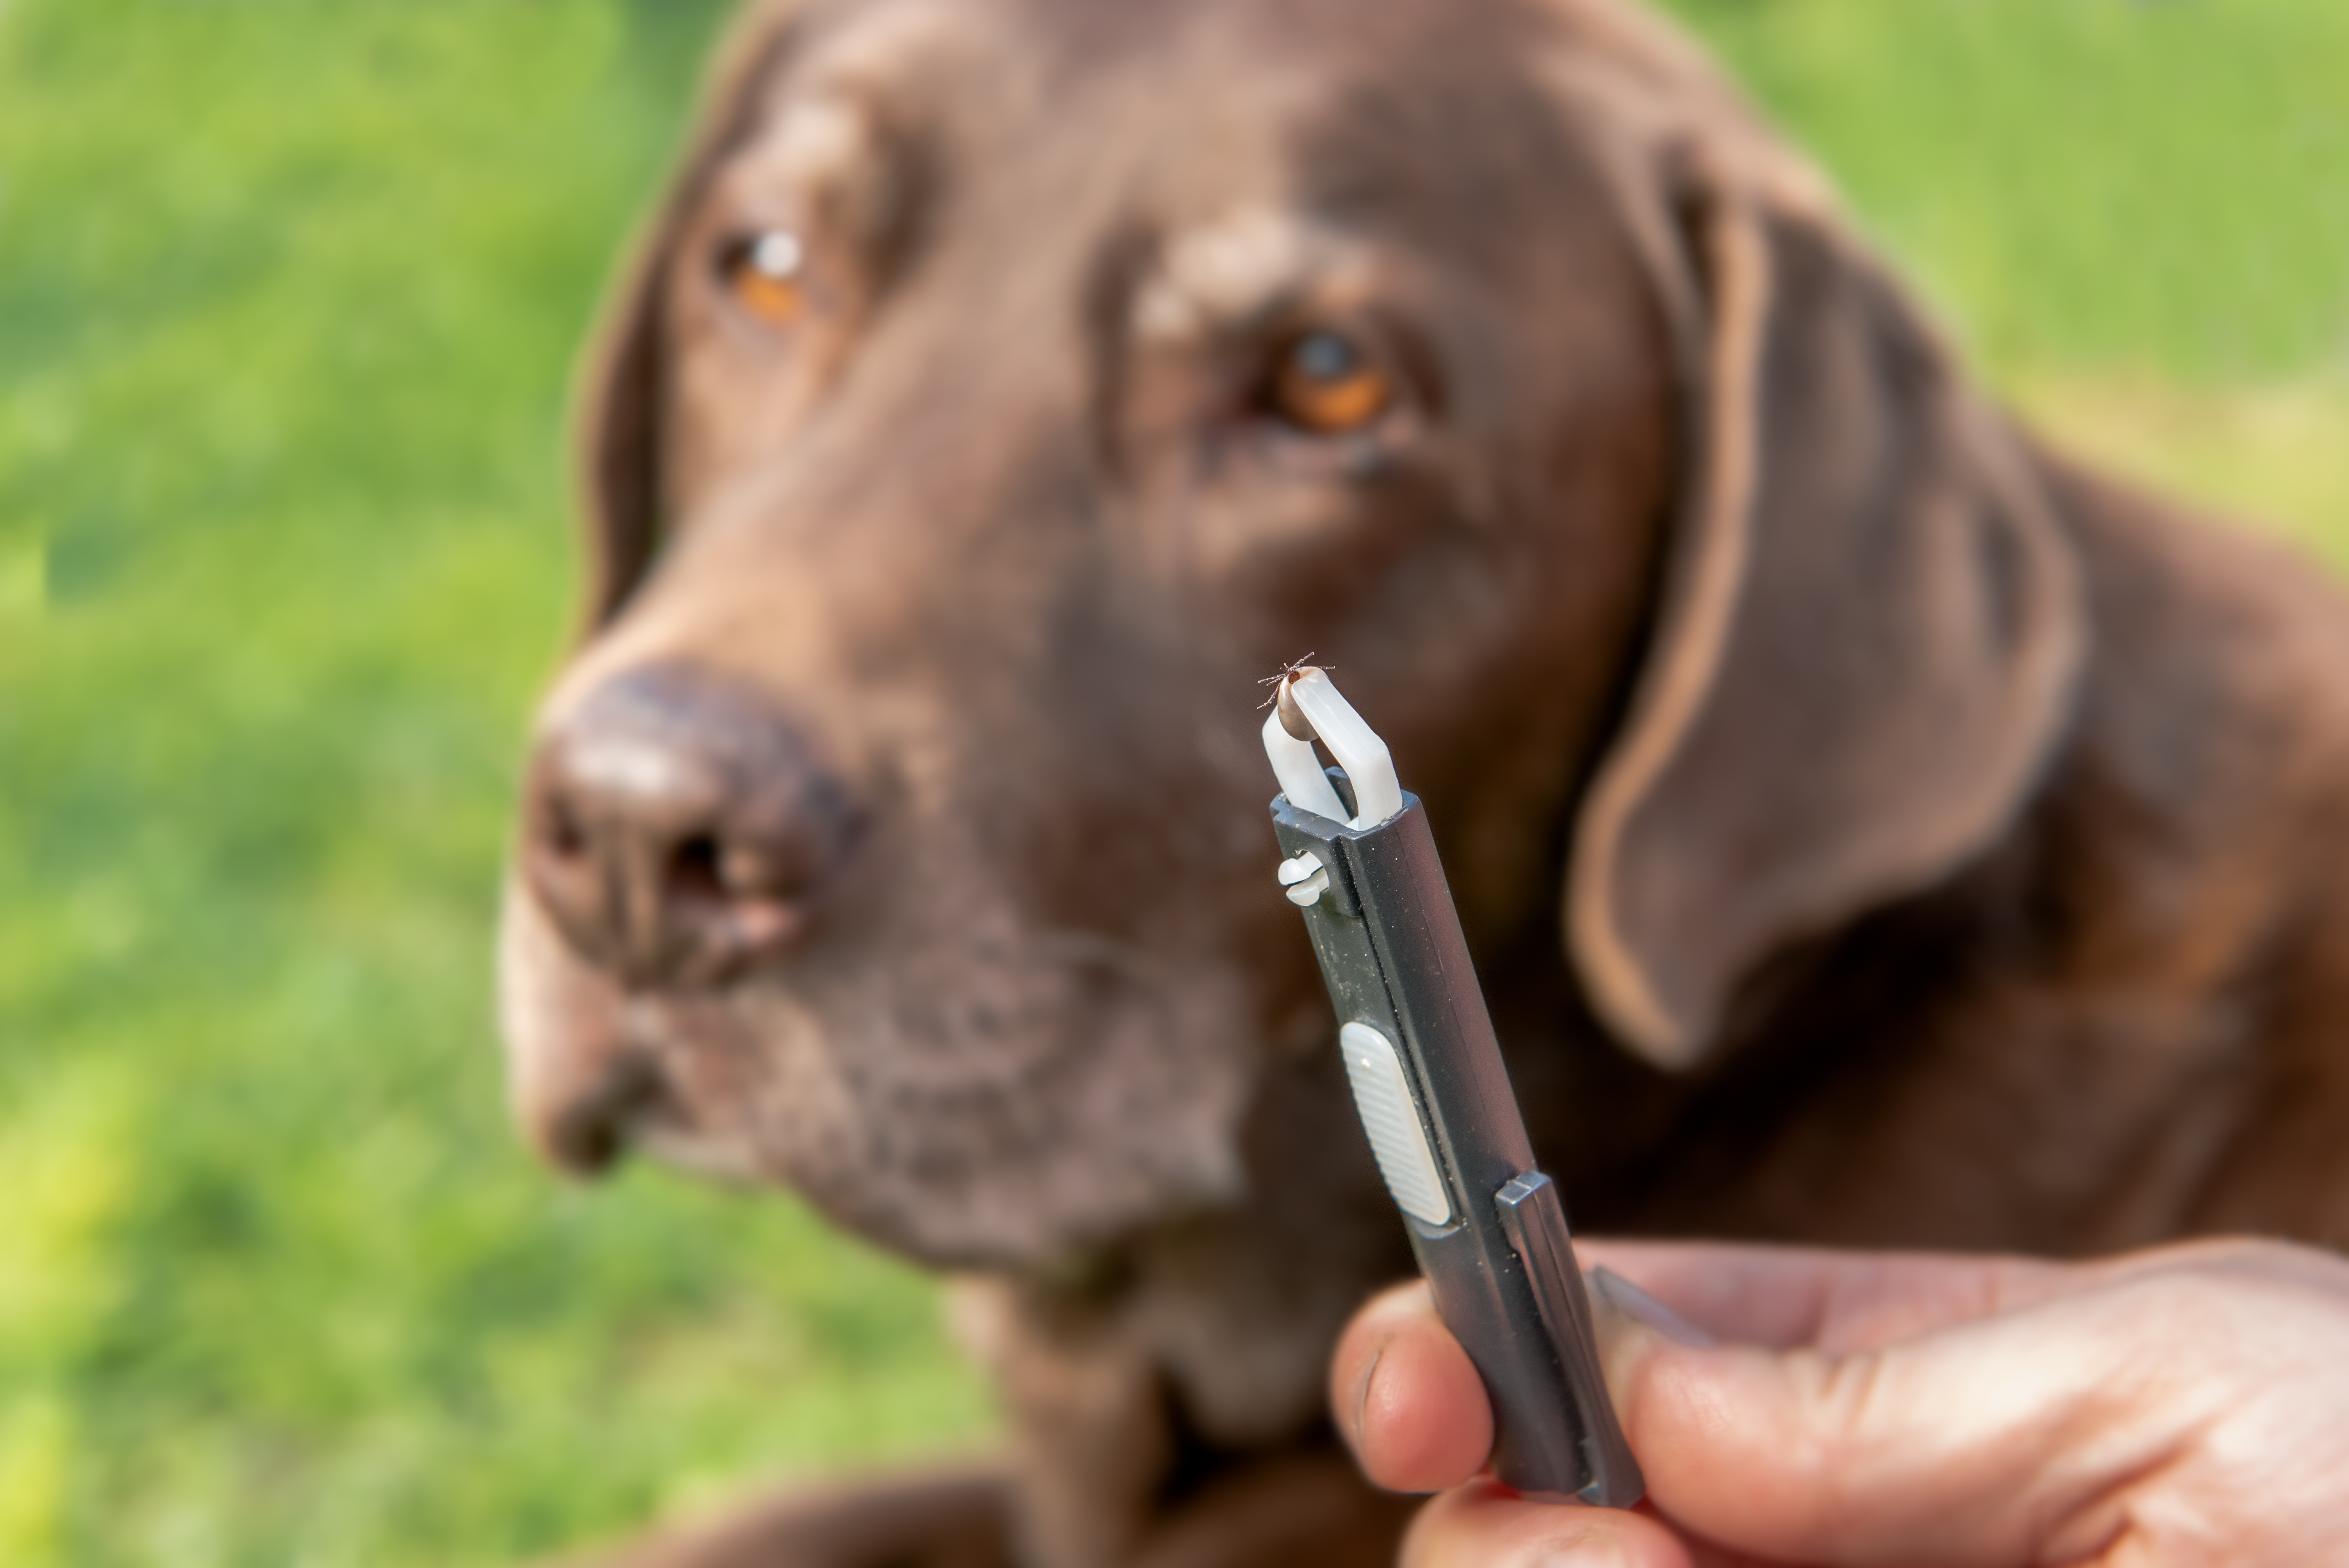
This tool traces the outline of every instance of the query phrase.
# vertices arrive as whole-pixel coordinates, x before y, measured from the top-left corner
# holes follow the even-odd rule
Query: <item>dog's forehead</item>
[[[1016,61],[1047,71],[1065,86],[1072,77],[1118,72],[1136,64],[1180,72],[1186,60],[1221,71],[1226,88],[1240,85],[1231,74],[1236,54],[1256,69],[1402,67],[1474,40],[1521,28],[1534,15],[1517,0],[1387,0],[1368,9],[1353,0],[833,0],[779,15],[775,23],[831,67],[879,77],[929,60],[971,68]],[[1212,103],[1193,104],[1203,114],[1213,112]]]
[[[850,104],[872,119],[935,137],[960,155],[951,175],[959,186],[1084,167],[1083,187],[1222,221],[1239,209],[1388,177],[1453,161],[1495,134],[1494,116],[1457,113],[1464,101],[1531,98],[1525,43],[1535,23],[1511,0],[1398,0],[1370,10],[1324,0],[843,0],[806,28],[765,87],[759,117],[768,129],[804,117],[794,108],[811,98]],[[1062,187],[1059,220],[1072,218],[1081,190]]]

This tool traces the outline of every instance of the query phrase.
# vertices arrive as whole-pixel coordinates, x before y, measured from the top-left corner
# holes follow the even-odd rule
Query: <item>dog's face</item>
[[[2049,675],[2031,539],[1985,554],[2000,581],[1951,598],[1951,538],[2022,528],[2007,498],[1911,497],[1864,460],[1801,467],[1785,505],[1853,529],[1913,502],[1939,521],[1878,549],[1880,607],[1787,600],[1785,624],[1737,617],[1741,583],[1812,570],[1818,542],[1780,555],[1751,459],[1761,356],[1783,319],[1749,273],[1787,244],[1736,201],[1700,208],[1668,188],[1664,130],[1593,128],[1709,88],[1604,6],[1456,3],[863,0],[755,13],[716,88],[707,128],[625,304],[595,407],[595,624],[544,707],[504,938],[508,1025],[522,1114],[559,1158],[592,1166],[626,1141],[698,1170],[789,1185],[882,1243],[942,1263],[1031,1264],[1239,1195],[1239,1125],[1268,1053],[1323,1047],[1330,1021],[1301,930],[1273,882],[1257,683],[1301,655],[1330,665],[1429,800],[1472,941],[1556,920],[1568,843],[1586,882],[1568,900],[1585,980],[1633,1043],[1683,1060],[1764,941],[1916,878],[1988,830],[2037,752]],[[1940,707],[1892,736],[1902,769],[1963,755],[1889,835],[1813,853],[1851,814],[1837,788],[1780,780],[1796,764],[1880,785],[1881,756],[1834,762],[1868,702],[1814,703],[1730,798],[1717,752],[1755,721],[1741,681],[1804,682],[1819,633],[1869,681],[1931,683]],[[1942,407],[1931,355],[1900,337],[1899,310],[1855,284],[1788,336],[1907,350],[1794,366],[1798,426],[1899,382],[1888,406]],[[1949,446],[1940,413],[1924,437],[1874,409],[1867,439]],[[1779,876],[1753,821],[1797,826]]]
[[[552,696],[507,941],[512,1027],[523,1107],[550,1146],[578,1160],[616,1134],[696,1167],[790,1184],[883,1243],[941,1260],[1023,1259],[1237,1195],[1236,1130],[1263,1052],[1328,1027],[1302,934],[1271,879],[1257,681],[1303,654],[1334,665],[1450,821],[1488,826],[1454,849],[1472,924],[1509,925],[1555,900],[1552,830],[1640,609],[1670,463],[1669,356],[1633,255],[1567,128],[1491,34],[1459,39],[1436,2],[1363,28],[1344,5],[1148,7],[876,0],[781,33],[740,86],[721,145],[686,190],[658,269],[660,557]]]

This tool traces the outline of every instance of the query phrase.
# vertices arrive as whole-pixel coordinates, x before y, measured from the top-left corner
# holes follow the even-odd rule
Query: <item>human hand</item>
[[[1402,1556],[1408,1568],[1617,1564],[1623,1568],[1730,1568],[1760,1562],[2001,1568],[2064,1563],[2154,1568],[2219,1563],[2300,1568],[2349,1553],[2349,1264],[2327,1253],[2268,1242],[2186,1243],[2085,1264],[1913,1254],[1865,1254],[1719,1245],[1577,1242],[1588,1264],[1609,1387],[1648,1482],[1649,1501],[1635,1513],[1531,1502],[1483,1478],[1494,1427],[1482,1383],[1416,1283],[1380,1295],[1353,1320],[1332,1358],[1332,1409],[1370,1479],[1397,1491],[1441,1491],[1414,1522]]]

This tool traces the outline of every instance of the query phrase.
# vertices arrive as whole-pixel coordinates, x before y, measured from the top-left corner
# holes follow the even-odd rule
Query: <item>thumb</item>
[[[1960,1324],[1898,1343],[1843,1354],[1713,1344],[1620,1276],[1599,1270],[1593,1277],[1609,1383],[1657,1508],[1677,1525],[1728,1548],[1775,1560],[2003,1564],[2090,1556],[2122,1529],[2126,1485],[2178,1450],[2199,1412],[2183,1406],[2175,1359],[2147,1341],[2147,1325],[2165,1316],[2127,1284]]]

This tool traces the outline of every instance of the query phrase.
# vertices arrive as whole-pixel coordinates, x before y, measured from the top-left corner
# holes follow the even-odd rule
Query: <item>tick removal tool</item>
[[[1320,669],[1302,665],[1284,672],[1261,734],[1282,789],[1270,807],[1283,857],[1278,881],[1302,912],[1339,1020],[1340,1047],[1359,1115],[1442,1317],[1477,1368],[1495,1410],[1495,1473],[1503,1483],[1525,1493],[1628,1508],[1641,1499],[1644,1484],[1607,1394],[1593,1334],[1591,1314],[1559,1192],[1535,1162],[1420,800],[1401,789],[1388,749]],[[1339,763],[1326,772],[1312,743],[1318,738]]]

